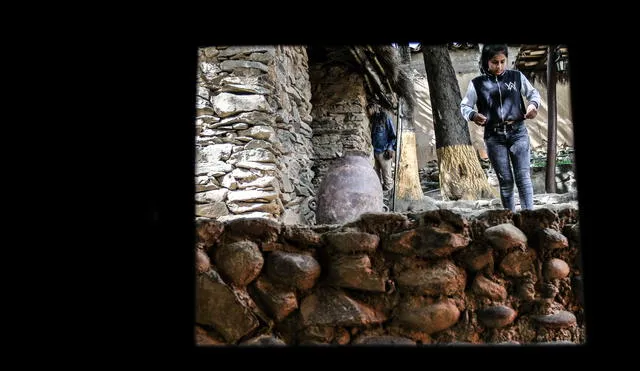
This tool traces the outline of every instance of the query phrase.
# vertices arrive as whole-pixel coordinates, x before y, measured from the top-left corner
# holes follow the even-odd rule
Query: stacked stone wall
[[[413,346],[421,344],[580,344],[586,343],[578,212],[572,204],[560,204],[516,213],[500,209],[465,211],[439,209],[418,213],[366,213],[354,222],[341,225],[288,225],[264,218],[249,218],[223,222],[206,218],[197,219],[195,326],[195,342],[200,345],[324,345],[388,344]]]
[[[304,223],[312,214],[306,206],[313,193],[311,183],[314,174],[311,169],[313,153],[311,141],[311,95],[306,48],[301,46],[216,46],[199,49],[196,107],[196,216],[215,218],[222,221],[246,217],[263,217],[295,223]]]

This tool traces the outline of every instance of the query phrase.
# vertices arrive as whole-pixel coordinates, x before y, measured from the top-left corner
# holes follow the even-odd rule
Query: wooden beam
[[[555,174],[556,162],[557,112],[556,89],[556,68],[552,58],[548,58],[547,65],[547,92],[548,114],[547,153],[545,191],[548,193],[556,193],[556,172]],[[548,45],[548,55],[552,56],[556,45]]]
[[[393,107],[393,102],[389,100],[389,96],[387,95],[387,91],[380,77],[376,72],[371,62],[360,48],[356,47],[349,47],[350,50],[358,62],[363,68],[366,76],[367,75],[372,79],[371,83],[375,86],[375,90],[380,93],[379,96],[382,101],[389,107]]]

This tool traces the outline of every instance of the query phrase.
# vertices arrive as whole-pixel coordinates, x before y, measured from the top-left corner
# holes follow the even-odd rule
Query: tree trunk
[[[433,116],[436,141],[436,149],[439,167],[439,177],[441,193],[444,200],[456,200],[460,199],[471,200],[497,197],[496,193],[489,184],[485,173],[482,168],[475,150],[472,145],[467,120],[463,118],[460,109],[461,95],[454,69],[446,45],[423,45],[423,56],[433,110]]]
[[[402,121],[401,129],[399,133],[401,145],[399,149],[399,162],[397,167],[396,184],[394,196],[394,210],[398,210],[395,200],[399,200],[398,206],[405,205],[408,201],[415,200],[420,200],[424,197],[420,181],[417,156],[416,151],[416,143],[415,126],[413,122],[413,111],[402,98],[400,102],[399,116]],[[401,66],[413,80],[413,75],[411,71],[411,56],[408,44],[399,44],[401,60]]]

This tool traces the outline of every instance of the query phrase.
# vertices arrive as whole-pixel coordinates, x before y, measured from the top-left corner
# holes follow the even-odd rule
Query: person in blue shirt
[[[518,190],[521,210],[533,209],[533,189],[530,173],[530,140],[524,120],[536,118],[541,101],[540,94],[520,71],[507,69],[508,48],[506,44],[491,44],[483,46],[480,62],[481,75],[471,80],[460,106],[461,112],[464,118],[484,128],[484,139],[491,164],[498,177],[503,208],[516,212],[514,197],[514,181]]]
[[[371,136],[375,162],[374,167],[381,181],[383,191],[388,192],[394,187],[394,182],[392,174],[393,164],[396,148],[396,132],[390,117],[377,103],[373,102],[368,104],[366,108],[369,118],[371,126]]]

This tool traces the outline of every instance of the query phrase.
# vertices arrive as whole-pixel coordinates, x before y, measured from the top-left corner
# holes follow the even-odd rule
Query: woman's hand
[[[537,109],[535,105],[533,104],[529,104],[527,108],[527,111],[525,115],[525,119],[532,119],[536,117],[537,113]]]
[[[395,154],[394,150],[388,149],[383,153],[383,158],[388,160],[392,158]]]
[[[477,112],[476,112],[473,117],[473,122],[480,126],[484,126],[486,123],[487,118],[483,115]]]

